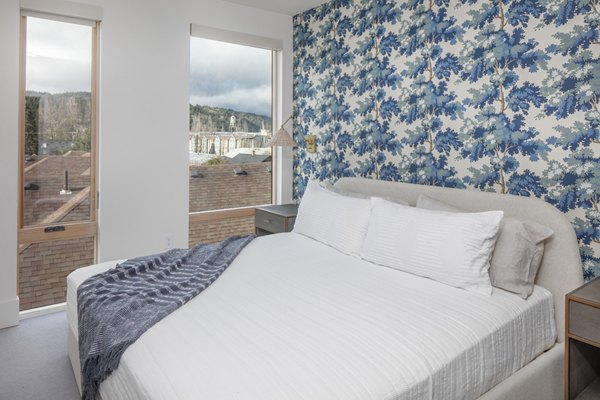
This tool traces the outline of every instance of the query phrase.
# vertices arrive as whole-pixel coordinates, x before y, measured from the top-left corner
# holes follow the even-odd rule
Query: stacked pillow
[[[329,191],[346,196],[358,198],[368,199],[374,196],[363,193],[343,190],[338,188],[327,182],[322,183],[322,187]],[[399,204],[406,205],[404,206],[409,206],[408,202],[398,198],[394,198],[382,197],[386,200]]]
[[[371,216],[367,233],[361,255],[364,260],[433,279],[439,282],[488,295],[493,291],[488,273],[490,255],[493,250],[503,212],[495,211],[480,213],[452,213],[441,211],[432,211],[395,204],[379,198],[372,198],[371,203]]]
[[[370,212],[370,202],[368,198],[346,196],[327,190],[311,180],[306,189],[298,210],[293,232],[305,235],[332,247],[346,254],[358,257],[362,246],[369,222]]]
[[[518,294],[525,299],[533,292],[535,279],[542,260],[544,249],[544,241],[552,236],[553,232],[550,228],[532,221],[523,221],[508,217],[502,220],[499,235],[491,260],[491,264],[489,272],[492,285],[499,288]],[[457,208],[421,194],[417,201],[416,207],[425,209],[461,213],[465,212]]]
[[[533,290],[535,278],[543,255],[544,241],[554,233],[545,226],[532,222],[503,217],[503,211],[468,213],[423,195],[419,197],[416,208],[395,199],[394,201],[347,192],[341,192],[332,187],[326,188],[310,181],[300,204],[293,232],[313,238],[342,252],[378,264],[433,279],[442,283],[480,293],[490,295],[492,291],[492,285],[518,294],[526,299]]]

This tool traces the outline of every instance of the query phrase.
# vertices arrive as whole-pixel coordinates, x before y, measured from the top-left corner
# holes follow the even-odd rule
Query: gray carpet
[[[67,351],[67,323],[65,311],[21,321],[21,325],[0,330],[0,400],[35,400],[39,399],[48,400],[75,400],[80,398],[70,364]]]

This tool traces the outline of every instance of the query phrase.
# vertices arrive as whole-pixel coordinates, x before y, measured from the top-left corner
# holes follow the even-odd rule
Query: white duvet
[[[119,368],[99,387],[103,400],[150,399],[312,399],[445,399],[475,399],[553,345],[556,337],[551,293],[537,285],[529,300],[498,289],[488,297],[350,257],[302,235],[290,233],[260,237],[247,246],[230,267],[210,288],[151,328],[123,354]],[[111,263],[77,270],[68,279],[69,320],[76,320],[75,287],[88,276],[110,267]]]

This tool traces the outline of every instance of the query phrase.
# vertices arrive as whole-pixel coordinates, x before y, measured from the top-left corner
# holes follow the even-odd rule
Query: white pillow
[[[365,241],[361,254],[363,259],[382,265],[429,278],[453,286],[484,294],[491,295],[492,289],[488,272],[490,259],[496,240],[503,211],[496,211],[477,213],[463,213],[459,214],[442,211],[433,211],[395,204],[380,198],[371,198],[371,216]]]
[[[535,281],[542,259],[544,251],[544,241],[553,235],[553,231],[549,228],[536,222],[507,217],[502,220],[495,248],[491,259],[489,272],[492,285],[499,288],[518,294],[526,300],[534,290]],[[416,207],[449,212],[466,212],[455,207],[421,194],[417,201]]]
[[[305,235],[339,250],[344,253],[358,257],[363,244],[367,229],[370,212],[370,199],[348,197],[326,190],[317,183],[310,181],[300,203],[294,227],[293,232]]]
[[[329,191],[345,196],[352,197],[368,199],[372,197],[371,195],[359,192],[356,192],[340,189],[328,182],[324,182],[319,185]],[[382,197],[386,200],[396,203],[408,206],[410,205],[408,202],[402,199],[398,198]]]

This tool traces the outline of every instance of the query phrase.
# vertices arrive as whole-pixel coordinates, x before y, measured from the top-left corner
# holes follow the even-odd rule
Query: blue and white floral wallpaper
[[[388,180],[473,189],[540,197],[568,214],[578,235],[586,280],[600,275],[600,58],[600,0],[335,0],[294,17],[294,91],[295,139],[300,145],[294,157],[294,190],[297,197],[302,194],[309,179],[334,181],[343,176],[360,176]],[[304,141],[307,134],[317,134],[318,152],[311,155],[305,151]]]

